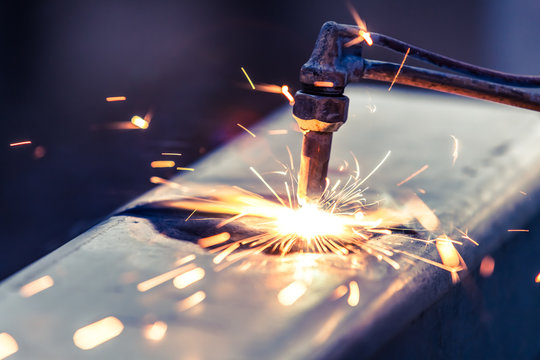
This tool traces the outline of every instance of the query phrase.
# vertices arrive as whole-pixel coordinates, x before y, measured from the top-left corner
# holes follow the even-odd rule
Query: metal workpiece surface
[[[288,163],[288,145],[298,166],[302,133],[296,131],[290,108],[278,111],[252,130],[258,137],[246,134],[194,165],[196,171],[174,179],[179,186],[161,185],[126,206],[115,215],[0,284],[0,332],[9,333],[18,344],[18,350],[10,359],[54,358],[227,359],[304,359],[340,357],[352,343],[363,351],[357,358],[368,357],[452,286],[450,273],[423,262],[394,258],[402,266],[398,271],[371,256],[354,260],[334,255],[293,255],[283,257],[265,254],[254,255],[229,266],[215,265],[211,254],[196,243],[197,238],[220,233],[214,226],[223,219],[185,220],[189,212],[166,208],[165,202],[223,184],[234,185],[271,197],[268,190],[248,168],[253,167],[278,189],[283,189],[283,177],[269,172],[282,169],[279,162]],[[367,198],[398,204],[404,193],[423,191],[417,195],[440,217],[440,231],[459,239],[458,228],[466,231],[480,246],[465,241],[463,246],[456,246],[470,268],[475,268],[486,253],[498,247],[510,237],[506,229],[522,227],[538,211],[538,186],[540,182],[540,115],[534,112],[455,97],[352,86],[345,94],[351,98],[349,121],[335,134],[329,171],[329,178],[338,177],[344,160],[353,163],[351,152],[359,159],[361,176],[366,176],[390,150],[390,157],[368,181]],[[125,326],[118,336],[90,350],[82,350],[74,344],[73,336],[77,329],[109,316],[115,316]],[[196,258],[189,263],[204,269],[205,277],[181,290],[170,280],[142,293],[136,284],[179,267],[178,261],[194,254]],[[296,280],[310,282],[302,296],[287,307],[278,301],[278,292]],[[350,307],[347,296],[336,298],[336,287],[357,280],[360,295],[358,305]],[[32,296],[20,292],[23,285],[47,275],[54,279],[54,285]],[[409,241],[402,246],[417,254],[440,262],[435,247]],[[160,320],[168,325],[165,336],[158,341],[145,338],[145,326]],[[200,303],[187,310],[185,299],[202,291],[205,296]],[[426,164],[428,168],[416,177],[398,187],[399,182]],[[459,156],[453,166],[452,154],[454,145],[452,135],[459,140]],[[227,229],[232,234],[247,229],[232,222]],[[382,237],[375,241],[392,241]]]

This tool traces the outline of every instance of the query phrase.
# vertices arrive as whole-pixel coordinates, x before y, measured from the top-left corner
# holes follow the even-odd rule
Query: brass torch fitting
[[[298,91],[295,95],[295,103],[293,109],[293,115],[303,133],[303,137],[300,168],[298,178],[298,187],[297,194],[300,205],[309,202],[314,203],[318,201],[324,191],[331,149],[332,133],[338,130],[341,125],[345,123],[347,116],[349,99],[343,95],[321,95]]]

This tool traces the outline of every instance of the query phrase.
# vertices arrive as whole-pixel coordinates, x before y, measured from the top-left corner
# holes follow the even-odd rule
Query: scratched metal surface
[[[218,232],[207,224],[203,226],[184,222],[186,213],[151,208],[140,213],[127,211],[110,218],[51,254],[4,281],[0,286],[0,332],[8,332],[17,342],[20,350],[9,359],[54,358],[252,359],[325,358],[341,356],[351,343],[364,351],[357,358],[368,357],[424,309],[445,293],[451,286],[449,273],[421,262],[414,265],[399,259],[402,269],[398,271],[368,256],[353,269],[348,261],[331,255],[304,257],[253,256],[246,262],[217,271],[210,254],[193,242],[199,235]],[[538,113],[453,97],[354,87],[347,94],[351,99],[349,120],[335,136],[330,176],[335,176],[344,159],[351,161],[350,150],[359,158],[362,174],[366,174],[391,150],[393,154],[369,182],[371,197],[393,200],[403,191],[425,189],[422,199],[439,215],[444,232],[456,236],[455,228],[466,229],[481,245],[477,247],[467,243],[459,249],[469,267],[477,266],[482,256],[508,239],[507,229],[522,227],[539,208],[531,199],[538,195],[540,180],[540,117]],[[293,131],[293,121],[288,108],[280,110],[254,130],[258,137],[244,136],[195,165],[196,171],[174,180],[180,184],[235,184],[262,194],[269,193],[248,169],[252,166],[262,173],[279,169],[278,160],[287,162],[286,144],[297,158],[302,134]],[[175,288],[171,280],[143,294],[136,289],[137,283],[175,268],[175,261],[191,254],[197,255],[194,263],[206,270],[204,279],[182,290]],[[119,336],[91,350],[81,350],[74,345],[73,334],[78,328],[111,315],[121,320],[125,328]],[[308,279],[312,282],[304,295],[292,306],[284,307],[277,300],[278,291],[296,279]],[[179,189],[160,186],[121,209],[179,198]],[[357,307],[349,307],[346,296],[335,301],[331,295],[338,286],[352,280],[359,281],[360,301]],[[54,278],[54,286],[27,299],[18,293],[21,286],[44,275]],[[157,319],[168,323],[167,335],[158,343],[143,338],[142,326]],[[206,300],[188,311],[179,311],[177,303],[199,290],[206,292]],[[423,256],[438,260],[436,249],[411,243],[409,249]],[[395,184],[426,164],[429,169],[398,189]],[[460,139],[460,154],[454,167],[451,156],[453,144],[450,134]],[[283,183],[281,178],[268,174],[267,180],[278,187]],[[289,129],[288,135],[268,135],[271,129]]]

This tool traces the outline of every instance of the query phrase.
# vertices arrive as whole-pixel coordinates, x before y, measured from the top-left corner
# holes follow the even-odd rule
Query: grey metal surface
[[[247,263],[217,271],[213,256],[192,242],[202,232],[209,234],[220,232],[209,227],[195,231],[184,223],[185,214],[156,212],[155,216],[138,216],[128,213],[110,218],[51,254],[0,284],[0,332],[7,332],[17,341],[19,350],[9,359],[58,358],[248,359],[327,358],[340,355],[353,343],[363,351],[357,357],[368,357],[451,287],[450,273],[421,262],[413,264],[400,260],[399,272],[368,256],[362,265],[352,268],[349,260],[330,255],[282,258],[263,254],[251,257]],[[522,227],[537,211],[539,206],[519,193],[537,194],[540,181],[540,115],[534,112],[450,97],[362,88],[347,89],[350,100],[350,120],[335,136],[329,176],[335,176],[343,159],[351,160],[350,150],[360,159],[362,173],[367,174],[390,149],[392,156],[368,182],[374,197],[392,197],[407,189],[423,188],[427,193],[421,197],[439,216],[444,231],[453,237],[456,228],[467,229],[480,246],[467,243],[459,250],[470,268],[476,266],[484,254],[498,247],[509,237],[506,229]],[[270,129],[291,129],[294,122],[287,107],[253,130],[258,137],[243,136],[195,166],[196,171],[175,180],[180,184],[195,189],[197,184],[235,184],[263,194],[268,193],[248,168],[252,166],[262,173],[278,169],[277,159],[285,162],[288,157],[286,144],[298,159],[301,134],[293,131],[286,135],[268,135]],[[175,268],[177,260],[196,254],[195,264],[205,270],[205,278],[184,289],[178,289],[169,281],[146,292],[137,291],[138,283]],[[77,329],[108,316],[116,316],[126,326],[119,336],[91,350],[82,350],[74,345],[73,334]],[[277,299],[278,291],[297,279],[310,280],[310,287],[292,306],[282,306]],[[125,207],[181,197],[180,190],[173,187],[160,186]],[[348,306],[346,296],[334,301],[332,294],[338,286],[356,279],[360,289],[360,303],[355,307]],[[54,278],[54,286],[30,297],[21,297],[21,286],[45,275]],[[142,331],[143,326],[158,319],[168,324],[167,334],[159,343],[144,339]],[[204,301],[190,310],[180,311],[177,303],[200,289],[207,295]],[[410,248],[420,255],[438,259],[435,248],[411,244]],[[395,184],[425,164],[430,165],[427,170],[398,189]],[[461,150],[456,165],[452,166],[452,141],[450,134],[460,139]],[[283,179],[267,176],[268,181],[279,185]]]

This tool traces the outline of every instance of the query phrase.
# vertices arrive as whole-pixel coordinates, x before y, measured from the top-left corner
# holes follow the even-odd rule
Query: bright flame
[[[283,235],[292,234],[297,234],[308,242],[317,237],[322,237],[328,235],[338,236],[344,233],[345,229],[345,224],[343,220],[338,217],[319,209],[317,205],[311,204],[307,204],[297,209],[282,208],[282,213],[277,216],[276,223],[277,231]]]
[[[120,320],[113,316],[109,316],[77,330],[73,336],[73,341],[76,346],[84,350],[88,350],[96,347],[103,343],[108,341],[116,337],[122,333],[124,326]]]
[[[0,333],[0,359],[4,359],[11,355],[16,353],[19,350],[18,345],[14,338],[9,334],[5,332],[1,332],[3,333]]]
[[[19,291],[21,296],[26,297],[30,297],[44,290],[53,286],[54,285],[54,281],[52,277],[48,275],[46,275],[33,281],[23,286]]]
[[[168,328],[166,323],[162,321],[157,321],[152,324],[149,324],[144,327],[143,331],[143,335],[146,339],[157,342],[162,340],[164,337]]]

